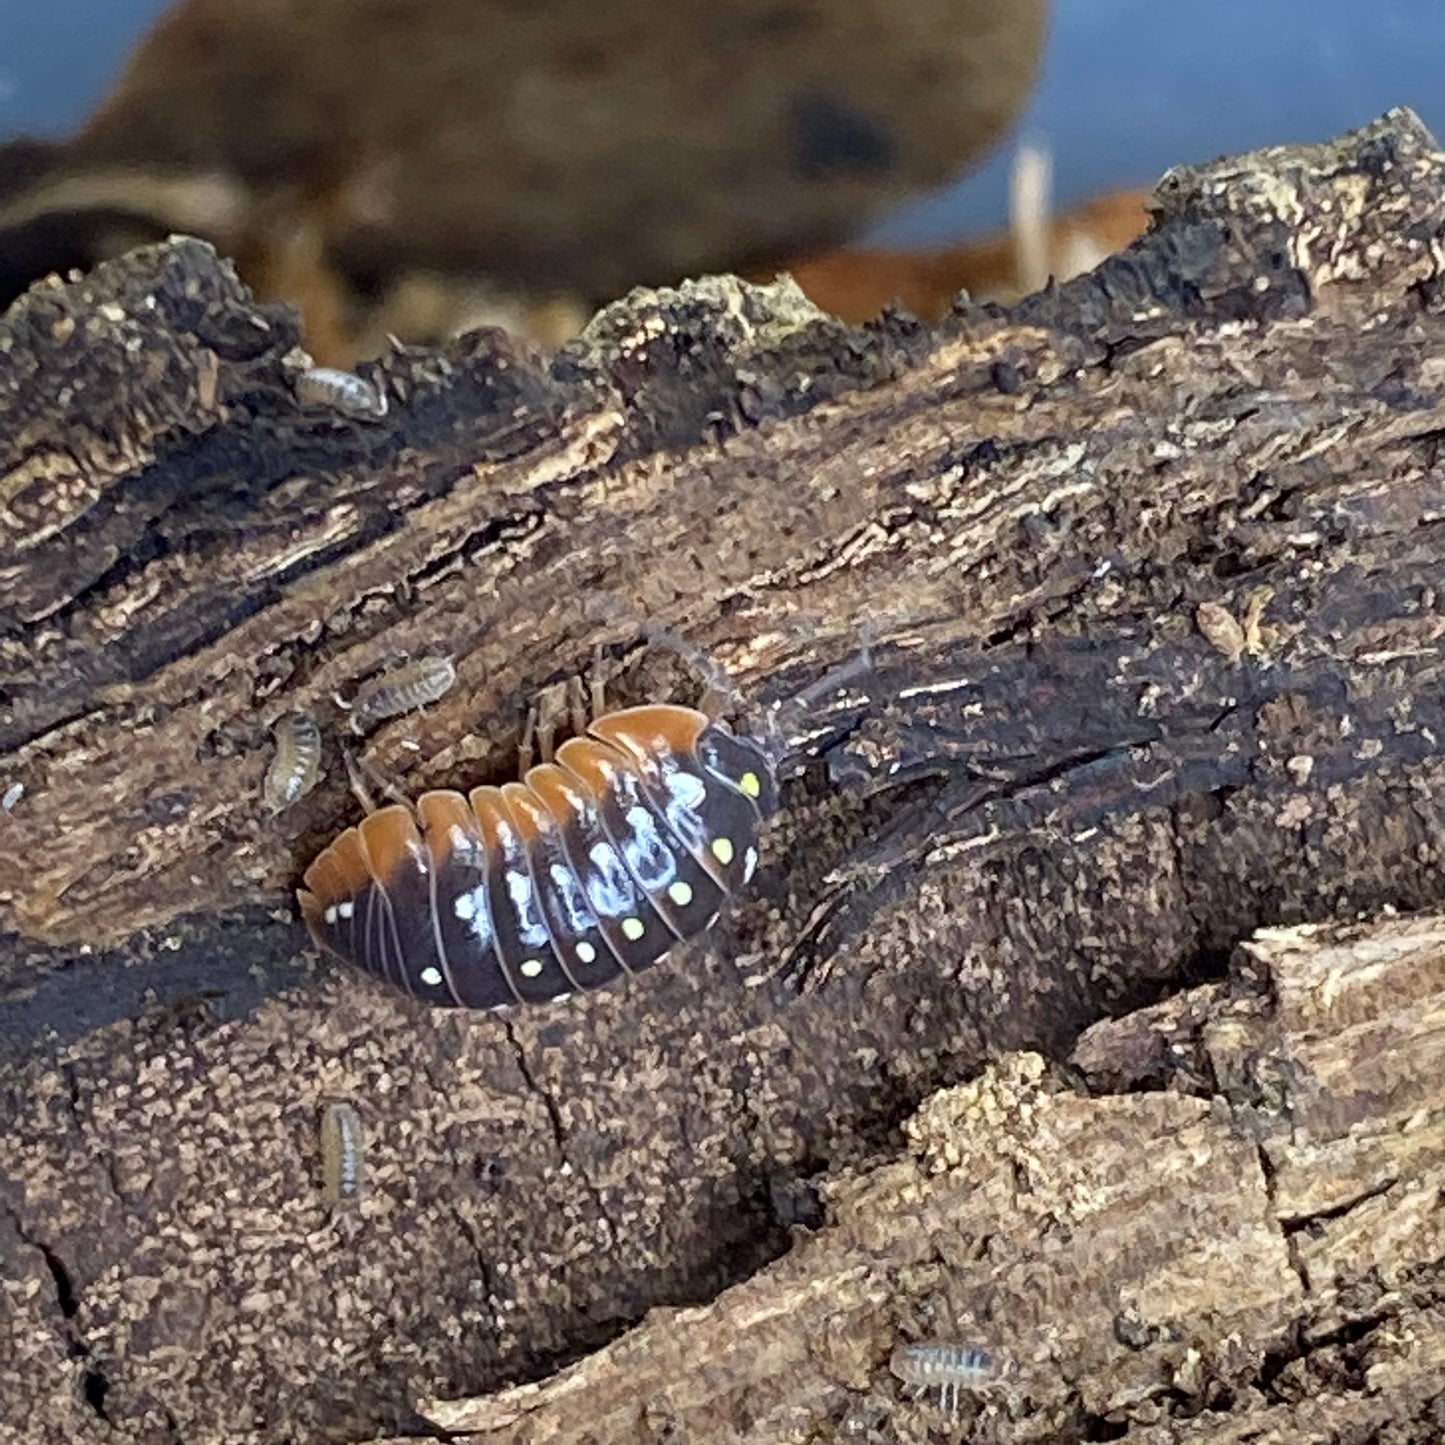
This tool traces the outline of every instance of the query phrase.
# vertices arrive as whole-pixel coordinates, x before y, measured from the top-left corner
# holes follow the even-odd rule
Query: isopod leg
[[[599,645],[594,651],[593,663],[586,678],[573,674],[561,686],[561,699],[556,686],[547,688],[529,709],[518,749],[519,777],[524,778],[539,752],[542,762],[551,763],[554,758],[554,741],[559,715],[565,714],[571,736],[585,736],[590,721],[606,712],[602,649]]]
[[[528,711],[522,734],[518,743],[518,760],[519,778],[525,779],[535,760],[536,754],[540,753],[542,763],[552,763],[554,752],[555,719],[549,714],[544,714],[539,704],[533,704]]]
[[[589,690],[582,677],[576,675],[567,682],[566,697],[569,728],[573,736],[581,736],[585,733],[589,722],[588,705]]]
[[[601,717],[606,710],[604,664],[602,647],[599,643],[594,648],[593,662],[589,682],[589,695],[592,720]],[[576,735],[581,736],[586,729],[586,719],[582,726],[576,729]]]
[[[379,808],[367,786],[368,780],[377,787],[386,798],[409,807],[411,800],[399,784],[384,775],[370,763],[354,754],[349,748],[342,748],[350,788],[367,814],[374,813]]]
[[[349,748],[343,748],[343,756],[348,778],[349,787],[363,809],[368,815],[376,811],[378,806],[368,788],[355,756]]]
[[[518,777],[524,780],[535,759],[534,740],[537,732],[538,714],[538,707],[534,704],[528,709],[521,736],[517,743]]]

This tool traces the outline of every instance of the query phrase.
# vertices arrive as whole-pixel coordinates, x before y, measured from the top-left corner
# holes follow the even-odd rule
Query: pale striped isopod
[[[940,1408],[951,1411],[958,1408],[960,1391],[975,1389],[1002,1374],[1002,1361],[994,1353],[975,1345],[938,1342],[900,1344],[895,1348],[889,1362],[890,1372],[905,1384],[926,1389],[936,1386],[940,1388]]]
[[[331,1220],[349,1236],[354,1234],[360,1223],[359,1213],[364,1183],[364,1134],[359,1116],[353,1105],[335,1100],[324,1105],[319,1126],[322,1158],[323,1198],[329,1207]]]
[[[275,752],[264,779],[262,797],[272,812],[279,812],[295,803],[312,790],[319,777],[322,746],[320,730],[314,719],[307,713],[294,713],[284,717],[277,723],[275,731]]]
[[[387,396],[380,387],[352,372],[328,367],[313,367],[301,374],[296,383],[297,398],[304,405],[324,406],[352,418],[378,420],[386,415],[388,408]]]
[[[415,710],[438,700],[453,687],[457,676],[453,660],[443,656],[427,656],[401,664],[364,683],[350,705],[349,725],[354,733],[360,734],[381,721]]]

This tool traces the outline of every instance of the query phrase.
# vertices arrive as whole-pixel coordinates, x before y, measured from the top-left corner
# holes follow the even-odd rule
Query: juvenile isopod
[[[948,1412],[958,1409],[960,1392],[975,1389],[999,1377],[1002,1372],[1002,1360],[995,1354],[977,1345],[940,1342],[900,1344],[894,1350],[889,1362],[890,1371],[898,1379],[906,1384],[926,1390],[935,1386],[940,1388],[940,1407]]]
[[[455,685],[457,675],[453,660],[443,656],[425,656],[391,668],[362,685],[350,706],[349,724],[353,732],[359,735],[381,721],[415,710],[439,700]]]
[[[332,1101],[323,1106],[320,1123],[320,1138],[322,1161],[323,1197],[329,1207],[331,1221],[350,1237],[360,1224],[360,1206],[364,1184],[364,1133],[358,1113],[350,1103]]]
[[[18,781],[14,781],[5,789],[3,798],[0,798],[0,808],[7,812],[12,811],[24,797],[25,789],[24,784]]]
[[[320,730],[314,719],[307,713],[294,713],[284,717],[277,723],[275,731],[275,752],[264,779],[263,798],[271,812],[279,812],[292,805],[310,792],[317,782],[322,747]]]
[[[371,420],[381,419],[388,413],[387,395],[378,386],[354,373],[329,367],[313,367],[301,374],[296,383],[297,396],[302,405],[326,407],[348,417]]]

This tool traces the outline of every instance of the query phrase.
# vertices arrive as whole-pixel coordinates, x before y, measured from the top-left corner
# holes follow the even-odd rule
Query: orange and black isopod
[[[314,940],[323,948],[431,1005],[481,1009],[557,999],[648,968],[679,942],[710,928],[727,897],[750,880],[758,862],[757,827],[778,805],[775,749],[734,732],[693,708],[658,703],[606,713],[518,782],[469,792],[430,791],[414,803],[383,807],[337,837],[306,870],[298,901]]]

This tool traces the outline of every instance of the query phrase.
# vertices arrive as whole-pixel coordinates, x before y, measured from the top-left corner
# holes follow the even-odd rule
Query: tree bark
[[[1439,1122],[1445,1015],[1445,916],[1356,927],[1267,930],[1242,948],[1230,977],[1085,1031],[1063,1072],[1032,1053],[1010,1054],[970,1083],[938,1091],[905,1124],[902,1157],[827,1181],[825,1225],[799,1234],[786,1257],[698,1309],[656,1309],[639,1328],[550,1379],[471,1401],[423,1401],[423,1415],[445,1430],[499,1442],[579,1442],[602,1439],[930,1439],[939,1401],[911,1402],[881,1366],[898,1338],[982,1343],[1005,1368],[961,1409],[968,1438],[1012,1441],[1120,1438],[1155,1442],[1291,1441],[1347,1438],[1437,1438],[1445,1402],[1445,1318],[1441,1312],[1445,1135]]]
[[[0,781],[26,790],[0,818],[5,1121],[0,1153],[3,1417],[31,1439],[341,1439],[419,1429],[412,1402],[482,1395],[605,1346],[652,1309],[740,1298],[829,1301],[829,1271],[864,1206],[922,1166],[897,1156],[897,1127],[930,1095],[1018,1049],[1063,1061],[1085,1028],[1211,977],[1254,929],[1445,905],[1441,418],[1445,161],[1414,117],[1401,112],[1329,146],[1275,150],[1166,176],[1152,233],[1092,275],[1004,310],[963,306],[942,326],[841,327],[791,291],[717,279],[619,301],[549,366],[491,333],[378,366],[389,414],[373,423],[298,408],[296,332],[284,312],[258,309],[206,247],[183,240],[29,292],[0,322],[0,574],[4,588]],[[809,764],[789,785],[755,885],[706,937],[622,990],[502,1015],[429,1014],[306,951],[288,901],[300,867],[354,813],[339,761],[340,696],[394,655],[452,654],[460,683],[441,703],[375,733],[366,756],[413,791],[507,777],[527,701],[606,651],[614,701],[697,696],[700,679],[643,635],[640,620],[679,631],[719,660],[753,707],[783,704],[873,641],[871,670],[811,708],[795,739]],[[1124,1221],[1147,1205],[1159,1252],[1137,1261],[1139,1300],[1113,1299],[1121,1277],[1070,1242],[1088,1199],[1063,1219],[903,1250],[886,1297],[843,1292],[812,1381],[791,1366],[747,1426],[695,1320],[667,1323],[674,1393],[658,1397],[627,1336],[597,1359],[607,1401],[664,1398],[697,1440],[828,1428],[848,1391],[886,1395],[887,1336],[940,1289],[1033,1370],[986,1427],[1002,1440],[1098,1425],[1140,1440],[1185,1438],[1201,1402],[1239,1429],[1361,1336],[1298,1333],[1325,1306],[1289,1232],[1357,1199],[1325,1185],[1365,1166],[1299,1154],[1292,1205],[1244,1131],[1230,1081],[1203,1074],[1198,1094],[1071,1100],[1017,1060],[923,1111],[989,1098],[1002,1149],[1079,1151],[1044,1173],[1037,1196],[1118,1174]],[[354,1241],[327,1228],[316,1159],[319,1101],[351,1098],[367,1126],[369,1184]],[[273,818],[259,804],[272,723],[304,708],[327,729],[327,778],[305,801]],[[1240,1046],[1286,1121],[1302,1108],[1284,1032]],[[1051,1260],[1036,1298],[1022,1273],[991,1314],[963,1292],[997,1247],[999,1260]],[[1416,1438],[1433,1344],[1391,1358],[1400,1438]],[[555,1388],[559,1438],[635,1438],[585,1392]],[[1087,1333],[1110,1309],[1140,1313],[1138,1359]],[[1394,1288],[1379,1331],[1436,1305]],[[1411,1270],[1438,1269],[1438,1233],[1416,1234]],[[822,1228],[772,1269],[798,1225]],[[1330,1113],[1303,1144],[1345,1137]],[[1161,1278],[1190,1306],[1164,1311]]]

